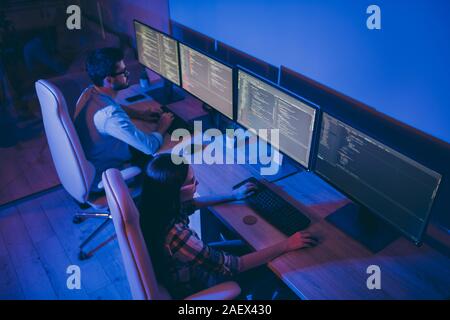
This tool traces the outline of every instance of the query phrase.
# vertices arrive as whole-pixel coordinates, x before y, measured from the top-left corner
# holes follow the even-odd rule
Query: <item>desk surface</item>
[[[187,122],[199,117],[203,116],[207,114],[202,107],[202,103],[191,95],[186,92],[186,96],[183,100],[167,105],[167,108],[180,118]],[[130,103],[125,100],[127,97],[139,94],[143,94],[143,89],[137,84],[135,84],[124,90],[119,91],[118,95],[116,99],[120,104],[129,106],[139,108],[145,107],[146,104],[159,104],[150,97],[145,94],[145,98],[134,103]]]
[[[450,299],[450,258],[425,244],[418,248],[402,236],[378,253],[374,254],[324,220],[327,215],[350,201],[311,172],[300,172],[276,183],[281,189],[295,199],[299,207],[312,221],[309,231],[318,236],[320,243],[317,247],[300,250],[286,254],[272,261],[268,266],[302,299]],[[225,223],[237,232],[250,245],[255,249],[262,249],[287,237],[260,217],[255,225],[247,225],[242,222],[243,217],[250,214],[258,215],[241,201],[212,207],[211,210]],[[256,173],[246,165],[194,164],[194,170],[199,182],[198,193],[204,195],[230,192],[233,185]],[[381,289],[368,290],[366,283],[369,276],[366,271],[370,265],[378,265],[381,271]],[[182,103],[178,103],[178,109],[183,110]]]
[[[326,216],[349,201],[311,172],[302,172],[275,183],[298,202],[299,207],[313,220],[308,230],[319,237],[320,243],[316,248],[304,249],[286,254],[272,261],[269,266],[301,299],[448,299],[450,295],[450,259],[427,245],[417,247],[406,239],[402,237],[378,253],[374,254],[324,220]],[[236,231],[255,249],[261,249],[282,240],[285,236],[260,217],[255,225],[247,225],[242,222],[243,217],[249,214],[258,215],[241,201],[213,207],[212,211],[228,225]],[[241,165],[207,165],[194,165],[194,169],[199,182],[198,191],[200,195],[230,192],[231,186],[251,175],[251,171]],[[369,275],[366,271],[369,265],[378,265],[381,270],[381,290],[368,290],[366,282]]]

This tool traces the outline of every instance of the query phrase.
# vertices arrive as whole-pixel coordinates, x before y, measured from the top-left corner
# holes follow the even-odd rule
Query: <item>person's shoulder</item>
[[[126,113],[120,105],[115,101],[111,98],[105,95],[101,94],[99,94],[94,88],[94,92],[92,95],[92,101],[94,101],[99,107],[97,111],[101,111],[107,119],[117,118],[124,119],[122,118],[128,119],[128,117]]]

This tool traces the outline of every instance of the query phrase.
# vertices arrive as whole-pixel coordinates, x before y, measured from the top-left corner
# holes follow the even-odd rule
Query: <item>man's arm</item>
[[[163,125],[159,125],[157,131],[148,134],[138,129],[132,122],[129,116],[125,112],[124,110],[116,106],[107,106],[97,112],[94,116],[94,122],[100,133],[112,136],[130,145],[146,154],[154,154],[161,146],[163,142],[163,135],[167,129],[165,123]]]

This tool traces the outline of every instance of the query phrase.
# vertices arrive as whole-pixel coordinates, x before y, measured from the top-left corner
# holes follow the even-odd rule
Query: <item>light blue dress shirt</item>
[[[163,142],[163,137],[159,132],[146,133],[138,129],[133,123],[125,111],[117,104],[111,104],[97,111],[94,115],[94,123],[96,128],[100,134],[106,134],[114,137],[122,141],[146,154],[154,154],[161,146]]]

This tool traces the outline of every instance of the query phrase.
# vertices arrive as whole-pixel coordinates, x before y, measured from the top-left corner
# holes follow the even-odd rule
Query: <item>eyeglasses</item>
[[[127,69],[124,69],[123,71],[112,74],[110,75],[114,77],[115,77],[123,74],[126,78],[127,77],[131,74],[130,73]]]

